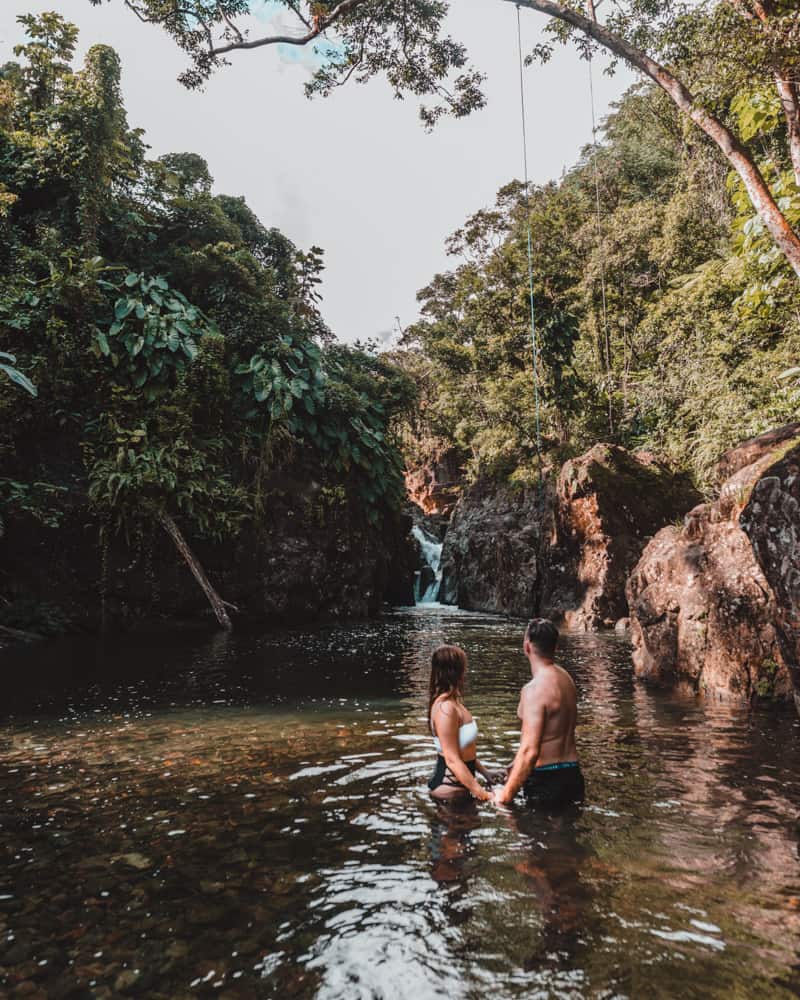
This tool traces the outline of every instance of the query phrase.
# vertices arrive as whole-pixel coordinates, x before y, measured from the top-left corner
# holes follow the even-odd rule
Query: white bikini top
[[[478,730],[477,721],[473,720],[460,726],[459,729],[459,747],[462,751],[477,740],[478,734]],[[441,753],[441,746],[439,738],[435,734],[433,740],[435,749]]]

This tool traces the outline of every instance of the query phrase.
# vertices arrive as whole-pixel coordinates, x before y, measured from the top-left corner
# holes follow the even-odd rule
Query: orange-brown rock
[[[632,453],[621,447],[608,444],[597,444],[586,453],[565,463],[558,478],[556,496],[555,535],[550,567],[542,599],[542,614],[563,620],[568,627],[593,628],[612,625],[629,614],[625,593],[626,581],[648,541],[658,530],[696,504],[699,496],[684,475],[677,475],[648,452]]]
[[[684,477],[677,476],[648,453],[633,454],[616,445],[600,444],[565,464],[555,482],[548,480],[545,487],[514,488],[489,482],[478,483],[464,492],[455,509],[444,541],[442,600],[473,610],[487,610],[523,617],[542,613],[571,627],[592,628],[611,625],[628,615],[624,583],[650,537],[664,524],[682,514],[699,499]]]
[[[781,616],[780,601],[754,554],[750,539],[739,519],[754,493],[769,503],[766,491],[777,453],[783,453],[793,438],[782,429],[731,450],[719,465],[728,475],[715,502],[698,505],[688,513],[681,527],[669,526],[661,530],[648,545],[628,581],[627,594],[630,611],[635,675],[654,684],[686,685],[703,692],[745,699],[759,698],[781,700],[791,698],[791,677],[777,626]],[[753,529],[762,541],[769,528],[764,521],[764,528]],[[751,507],[753,525],[757,517]],[[765,548],[765,565],[770,558]]]
[[[424,465],[406,470],[405,477],[407,493],[410,500],[422,509],[426,515],[450,515],[459,497],[463,483],[463,457],[457,448],[447,448],[437,453]]]

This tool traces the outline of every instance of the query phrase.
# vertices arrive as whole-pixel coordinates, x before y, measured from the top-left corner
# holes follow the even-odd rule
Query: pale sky
[[[349,85],[327,99],[306,100],[302,89],[310,71],[301,62],[288,63],[272,48],[233,54],[232,65],[216,73],[203,92],[189,92],[175,80],[187,60],[161,29],[140,23],[118,0],[97,8],[85,0],[0,0],[0,63],[12,59],[12,47],[23,39],[16,15],[55,9],[80,27],[79,58],[92,43],[112,44],[122,58],[124,95],[130,126],[143,127],[153,156],[190,150],[207,159],[217,192],[243,196],[265,225],[278,227],[304,250],[314,243],[326,250],[322,313],[335,334],[343,340],[389,337],[398,315],[404,327],[417,317],[416,293],[438,271],[454,266],[444,253],[444,241],[473,212],[492,203],[499,187],[522,173],[515,7],[500,0],[452,0],[451,33],[466,43],[475,64],[487,74],[488,107],[465,120],[441,122],[431,135],[422,130],[414,100],[396,101],[380,78],[364,86]],[[572,49],[558,51],[550,63],[525,70],[531,180],[539,183],[560,176],[592,136],[587,67]],[[594,75],[598,121],[634,79],[625,69],[609,79],[596,61]],[[544,17],[522,10],[523,43],[529,50],[540,37]]]

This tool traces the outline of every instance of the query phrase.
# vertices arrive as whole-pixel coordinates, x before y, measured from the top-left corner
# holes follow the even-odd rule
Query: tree
[[[759,89],[769,82],[777,91],[786,126],[786,147],[796,183],[800,185],[800,91],[796,80],[800,57],[800,11],[792,0],[629,0],[616,4],[604,25],[598,21],[594,1],[505,0],[548,15],[554,22],[553,36],[560,41],[575,39],[585,58],[599,45],[653,80],[691,121],[713,140],[743,184],[755,208],[791,268],[800,278],[800,236],[787,218],[747,142],[726,121],[726,108],[715,108],[710,98],[715,78],[733,75]],[[123,0],[140,19],[162,25],[191,57],[192,67],[181,76],[188,86],[199,86],[232,52],[283,44],[304,46],[321,41],[330,29],[337,40],[319,51],[324,61],[308,87],[309,93],[327,94],[353,77],[362,82],[383,72],[397,95],[433,96],[438,103],[422,109],[423,120],[430,126],[443,114],[465,115],[482,106],[481,74],[469,67],[465,47],[441,33],[449,3],[424,0],[341,0],[337,3],[279,0],[297,23],[297,34],[277,34],[252,37],[243,21],[250,7],[246,0],[191,0],[179,7],[156,0]],[[552,49],[546,43],[535,54],[547,59]]]
[[[68,510],[81,509],[81,523],[95,523],[104,549],[114,529],[131,553],[130,565],[150,561],[164,531],[199,582],[224,628],[231,624],[227,611],[195,555],[203,541],[231,554],[244,528],[259,542],[270,531],[270,502],[295,503],[298,516],[313,516],[308,496],[282,496],[270,479],[287,467],[330,498],[352,524],[391,524],[402,500],[402,464],[393,424],[413,390],[402,375],[368,352],[334,347],[318,309],[322,251],[316,246],[304,251],[276,229],[263,225],[242,198],[212,193],[212,175],[202,156],[180,151],[149,161],[142,131],[128,127],[120,90],[120,63],[113,49],[91,47],[81,69],[69,65],[78,32],[56,14],[21,19],[30,41],[16,49],[21,61],[0,66],[0,467],[0,504],[9,516],[32,518],[53,531]]]

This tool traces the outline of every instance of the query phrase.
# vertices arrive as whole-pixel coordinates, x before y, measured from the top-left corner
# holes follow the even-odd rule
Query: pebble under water
[[[549,815],[472,806],[458,811],[432,803],[425,785],[434,761],[425,718],[429,651],[444,640],[463,644],[471,660],[466,701],[480,724],[479,755],[489,765],[507,764],[518,742],[517,690],[526,679],[519,622],[430,607],[397,611],[376,622],[265,634],[188,632],[65,642],[3,654],[4,698],[0,744],[0,995],[42,998],[183,997],[457,998],[798,997],[800,984],[800,723],[790,710],[767,712],[647,690],[632,682],[629,646],[616,635],[565,635],[559,659],[574,675],[580,694],[579,746],[587,781],[587,802],[578,814]]]

